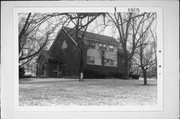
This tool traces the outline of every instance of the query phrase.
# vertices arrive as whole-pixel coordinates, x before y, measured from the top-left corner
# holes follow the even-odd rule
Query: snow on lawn
[[[20,82],[19,93],[19,99],[20,105],[29,106],[37,105],[40,106],[45,106],[45,105],[49,106],[54,105],[52,106],[59,105],[81,105],[85,106],[96,105],[108,106],[119,105],[155,105],[157,101],[156,102],[157,96],[157,87],[156,80],[148,80],[148,85],[143,85],[143,80],[131,80],[109,79],[87,79],[86,78],[84,82],[78,82],[78,79],[52,79],[48,78],[50,79],[32,79]]]

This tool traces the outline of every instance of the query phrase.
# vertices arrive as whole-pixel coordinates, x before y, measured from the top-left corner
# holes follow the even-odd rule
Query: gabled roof
[[[86,40],[90,40],[103,43],[107,44],[116,45],[117,45],[117,41],[112,37],[99,34],[88,32],[86,30],[84,38]],[[76,38],[75,39],[76,34],[75,36],[76,30],[68,27],[65,27],[63,28],[70,36],[71,37],[75,40]],[[84,31],[80,30],[78,32],[80,37],[83,33],[83,32]]]
[[[78,45],[78,41],[76,39],[76,30],[68,27],[62,27],[57,34],[56,38],[55,39],[51,45],[51,46],[48,51],[46,50],[44,50],[40,53],[38,58],[40,58],[41,54],[42,55],[46,58],[45,59],[55,60],[57,59],[53,56],[51,56],[52,51],[51,50],[54,46],[55,45],[59,44],[60,43],[56,41],[60,40],[57,38],[59,38],[61,33],[63,32],[67,34],[71,41],[72,39],[73,43],[77,46]],[[116,46],[118,45],[118,42],[112,37],[98,34],[89,32],[85,32],[84,40],[91,40],[97,42],[108,44]],[[83,32],[81,29],[79,32],[78,30],[80,37],[82,37],[80,36],[84,33]],[[123,51],[119,52],[122,53],[122,52]]]

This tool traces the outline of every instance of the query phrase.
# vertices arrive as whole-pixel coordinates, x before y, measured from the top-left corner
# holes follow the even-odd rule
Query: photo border
[[[179,10],[178,5],[179,5],[178,1],[128,1],[100,2],[102,1],[96,2],[79,2],[75,1],[69,2],[49,2],[51,1],[45,2],[29,2],[3,2],[1,10],[2,10],[2,19],[1,24],[2,32],[1,39],[2,53],[1,68],[4,70],[1,70],[1,76],[2,82],[1,80],[2,94],[1,92],[2,100],[2,116],[4,119],[8,118],[17,119],[24,119],[25,117],[28,119],[44,118],[45,119],[49,118],[58,119],[59,117],[68,119],[81,118],[85,118],[89,119],[97,117],[100,118],[111,118],[115,119],[124,118],[152,119],[176,118],[178,117],[179,109],[179,89],[178,91],[179,83],[179,39],[178,35],[179,27],[179,17],[177,11]],[[154,6],[163,8],[163,24],[162,22],[163,28],[163,47],[162,45],[163,50],[162,54],[164,54],[162,67],[163,71],[163,91],[163,101],[164,99],[163,105],[164,107],[162,111],[115,111],[111,112],[105,111],[100,112],[96,111],[89,112],[79,111],[54,111],[50,109],[50,111],[28,111],[22,110],[16,111],[14,105],[14,99],[12,99],[14,94],[14,87],[13,89],[14,84],[12,81],[14,74],[14,68],[12,69],[14,65],[13,55],[13,46],[14,48],[13,39],[14,33],[13,31],[15,26],[14,25],[13,8],[38,7],[60,7],[69,5],[70,6],[86,6],[84,7],[91,6],[117,6],[119,3],[122,7],[131,4],[131,6],[135,6],[150,7]],[[10,36],[7,31],[7,27],[9,30]],[[8,75],[10,71],[12,75]],[[169,42],[172,40],[174,42]],[[13,59],[13,63],[11,62]],[[10,56],[6,55],[9,54]]]

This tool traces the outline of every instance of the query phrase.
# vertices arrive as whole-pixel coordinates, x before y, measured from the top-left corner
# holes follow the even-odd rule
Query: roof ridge
[[[105,35],[103,34],[96,33],[88,31],[85,31],[87,33],[95,34],[101,36],[109,37],[115,39],[114,37]],[[67,28],[68,29],[72,29],[74,28],[66,27],[62,27],[66,29]],[[78,30],[81,32],[84,32],[82,30]],[[74,30],[72,30],[72,31],[73,31]]]
[[[89,39],[96,41],[97,43],[99,39],[99,42],[104,42],[105,43],[117,45],[117,42],[115,38],[113,37],[102,34],[95,33],[87,31],[86,30],[85,35],[84,37],[87,38],[91,38]],[[70,31],[71,33],[71,31],[75,32],[75,29],[68,27],[63,27],[67,32]],[[82,30],[78,30],[81,32],[79,32],[80,34],[78,35],[81,35],[83,31]],[[71,36],[74,34],[71,34],[67,33]]]

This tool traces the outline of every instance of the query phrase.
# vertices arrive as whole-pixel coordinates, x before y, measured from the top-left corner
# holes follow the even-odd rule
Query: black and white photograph
[[[18,14],[18,21],[19,63],[19,105],[22,106],[102,106],[151,106],[157,104],[157,40],[162,40],[157,38],[157,12],[142,12],[138,9],[129,9],[129,12],[99,13],[91,12],[93,13],[64,13],[56,12],[58,13],[20,12]]]
[[[179,58],[175,58],[179,55],[178,19],[177,13],[179,13],[176,2],[164,2],[160,1],[146,2],[140,1],[136,2],[130,1],[106,1],[102,2],[94,1],[77,1],[67,2],[63,1],[43,2],[33,1],[27,2],[18,1],[14,2],[3,2],[2,6],[2,16],[1,59],[1,78],[0,82],[1,86],[1,117],[4,119],[8,118],[17,119],[34,119],[41,118],[46,119],[50,118],[57,119],[72,119],[76,118],[83,119],[88,118],[108,119],[110,118],[114,119],[125,118],[152,119],[179,118],[179,62]]]

